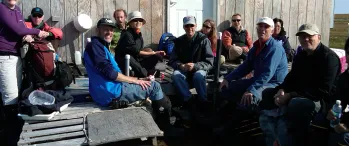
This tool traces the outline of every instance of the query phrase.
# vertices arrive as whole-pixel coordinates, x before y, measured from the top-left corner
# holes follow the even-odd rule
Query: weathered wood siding
[[[230,26],[230,21],[232,14],[236,13],[240,13],[242,16],[242,23],[245,28],[249,31],[253,38],[253,40],[257,40],[256,27],[257,18],[265,16],[272,18],[272,19],[276,17],[281,18],[284,22],[284,27],[286,32],[289,37],[290,44],[294,48],[299,44],[298,39],[295,35],[297,31],[299,26],[305,23],[315,23],[319,28],[321,32],[322,38],[322,42],[327,45],[329,44],[330,21],[330,17],[332,8],[332,0],[219,0],[218,4],[219,6],[219,15],[218,30],[222,31]]]
[[[44,10],[45,14],[45,20],[50,24],[63,29],[64,37],[60,44],[59,53],[63,59],[69,62],[74,61],[74,54],[75,50],[82,51],[81,40],[81,35],[74,27],[72,22],[75,17],[82,13],[90,15],[95,25],[100,18],[105,17],[109,17],[113,19],[112,16],[115,9],[122,8],[129,12],[136,10],[141,11],[143,16],[148,22],[142,29],[144,40],[146,46],[158,43],[158,41],[162,33],[167,30],[166,27],[167,14],[166,5],[167,0],[19,0],[18,4],[22,10],[25,17],[29,15],[32,8],[38,6]],[[242,16],[242,24],[249,31],[253,38],[253,40],[257,40],[256,28],[256,22],[259,17],[266,16],[273,18],[278,17],[284,21],[284,27],[287,32],[291,46],[295,48],[299,43],[295,34],[300,25],[307,22],[317,24],[322,34],[322,42],[327,45],[329,44],[330,18],[332,4],[332,0],[218,0],[218,17],[220,22],[217,23],[220,32],[230,26],[230,22],[231,16],[235,13],[240,13]],[[85,38],[95,35],[95,27],[86,32]],[[52,16],[58,16],[59,21],[55,22],[52,21]]]
[[[98,20],[103,17],[108,17],[114,20],[113,13],[115,10],[120,8],[125,9],[128,13],[136,10],[140,11],[147,22],[145,26],[142,29],[145,45],[150,45],[158,42],[164,30],[166,13],[165,6],[165,0],[19,0],[18,6],[22,9],[24,17],[28,17],[32,8],[37,6],[42,8],[45,14],[45,21],[49,24],[63,29],[64,37],[60,44],[58,52],[64,60],[70,62],[74,61],[74,52],[77,50],[82,51],[82,35],[74,28],[73,21],[79,14],[89,14],[93,21],[94,27],[85,33],[85,39],[94,35],[95,35],[95,26]],[[52,16],[59,16],[59,22],[52,22]]]

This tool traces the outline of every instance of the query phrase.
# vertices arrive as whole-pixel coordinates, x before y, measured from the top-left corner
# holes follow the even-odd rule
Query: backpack
[[[25,54],[24,61],[24,71],[25,79],[28,80],[28,83],[32,83],[35,89],[41,88],[55,90],[59,89],[63,89],[72,83],[74,79],[72,70],[66,62],[55,61],[55,52],[53,47],[51,43],[45,40],[41,40],[39,41],[34,41],[29,44],[28,52]]]
[[[168,57],[169,56],[170,56],[172,52],[174,45],[174,40],[177,38],[171,33],[166,33],[162,34],[162,35],[159,41],[159,43],[158,50],[161,51],[165,51]]]

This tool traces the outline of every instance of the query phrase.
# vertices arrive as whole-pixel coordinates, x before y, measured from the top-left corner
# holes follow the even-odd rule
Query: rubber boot
[[[184,134],[184,129],[180,128],[177,128],[174,126],[177,118],[174,116],[172,116],[171,102],[170,101],[167,97],[165,97],[159,100],[153,101],[153,111],[155,114],[155,121],[158,125],[161,130],[164,131],[164,136],[167,137],[176,137],[183,136]]]

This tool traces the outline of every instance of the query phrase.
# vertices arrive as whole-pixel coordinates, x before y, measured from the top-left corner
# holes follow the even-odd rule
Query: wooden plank
[[[245,18],[245,3],[244,1],[246,0],[236,0],[235,7],[235,13],[239,13],[241,16],[241,20],[242,18],[241,23],[243,27],[246,23]]]
[[[152,2],[148,0],[139,0],[140,6],[140,11],[142,15],[142,16],[147,22],[142,28],[141,30],[144,42],[144,46],[150,46],[150,45],[152,41],[151,38],[152,40],[151,32],[152,34]],[[161,28],[162,27],[158,28],[161,29]],[[159,29],[157,28],[156,28],[154,29]]]
[[[51,24],[51,19],[50,21],[51,15],[51,13],[50,8],[51,10],[50,4],[51,6],[50,2],[52,1],[46,0],[37,0],[37,7],[39,7],[43,10],[44,14],[44,21],[48,23],[50,26]]]
[[[31,130],[44,129],[56,127],[70,126],[73,125],[82,124],[83,122],[83,118],[78,118],[80,119],[63,120],[59,121],[47,122],[43,123],[33,124],[24,125],[22,130]]]
[[[292,36],[289,32],[290,22],[290,18],[289,20],[290,14],[290,0],[284,0],[282,1],[281,2],[281,19],[283,20],[284,24],[284,30],[289,34],[287,35]]]
[[[28,17],[29,16],[30,16],[32,8],[36,7],[36,0],[23,0],[22,3],[23,7],[24,5],[23,10],[22,8],[24,18],[27,19]]]
[[[245,27],[251,36],[252,38],[253,32],[255,29],[256,28],[253,22],[255,21],[254,18],[254,4],[255,0],[246,0],[245,3],[245,19],[244,17],[246,24],[245,22]]]
[[[78,38],[80,34],[76,29],[73,24],[73,20],[77,17],[77,9],[78,1],[76,0],[65,0],[65,23],[64,32],[66,37],[65,38],[66,54],[62,54],[65,55],[66,55],[66,61],[70,63],[73,62],[75,62],[74,53],[75,55],[75,50],[80,51],[81,51],[81,48],[79,48],[79,40]]]
[[[272,19],[274,18],[272,17],[273,13],[272,10],[273,12],[273,0],[264,0],[264,4],[263,9],[264,10],[263,15],[265,17],[270,17]]]
[[[115,4],[115,8],[118,9],[122,9],[126,10],[127,13],[127,0],[116,0]]]
[[[41,137],[34,138],[22,140],[19,141],[18,144],[21,145],[31,144],[40,142],[51,141],[57,141],[63,139],[79,137],[85,136],[84,132],[82,131],[77,132],[67,133],[54,135]]]
[[[163,32],[164,32],[163,27],[163,23],[167,23],[165,22],[164,21],[164,14],[162,12],[163,7],[162,2],[164,0],[152,0],[152,5],[151,24],[151,42],[154,44],[158,44],[158,43]]]
[[[324,0],[323,8],[322,19],[321,33],[321,41],[324,45],[329,46],[330,24],[330,17],[332,9],[333,3],[332,5],[332,0]]]
[[[112,19],[113,17],[113,13],[115,10],[115,4],[116,6],[115,0],[104,0],[103,3],[104,6],[103,9],[104,14],[103,12],[103,17]]]
[[[299,27],[303,24],[306,23],[307,12],[306,8],[307,10],[307,1],[305,0],[299,0],[298,13],[298,24],[296,29],[295,27],[296,31],[295,29],[296,32],[295,33],[297,32]],[[298,37],[291,37],[294,38],[296,42],[295,46],[292,46],[292,48],[296,48],[299,44],[299,42],[297,38]],[[295,36],[295,34],[289,34],[292,36]]]
[[[83,129],[83,125],[77,125],[75,126],[71,126],[59,128],[50,129],[35,131],[30,132],[26,133],[22,133],[21,138],[27,138],[43,136],[57,134],[67,133],[71,132],[82,131]]]
[[[139,0],[128,0],[128,8],[127,9],[129,13],[133,11],[139,11],[139,5],[140,7]]]
[[[315,20],[313,23],[314,25],[314,22],[316,22],[315,23],[320,30],[320,33],[322,33],[321,30],[322,25],[322,21],[323,5],[323,1],[325,0],[316,0],[315,13]],[[329,21],[328,19],[327,21]]]
[[[62,59],[62,60],[66,60],[66,58],[65,39],[66,35],[64,29],[62,29],[63,28],[65,24],[64,13],[65,8],[64,5],[64,0],[50,0],[50,10],[51,16],[58,17],[59,19],[60,20],[53,22],[52,20],[51,24],[52,26],[57,28],[61,28],[62,30],[64,34],[63,33],[63,38],[61,41],[60,39],[59,48],[56,50],[58,54]]]
[[[315,21],[315,9],[316,11],[315,7],[316,3],[317,0],[307,0],[307,14],[306,18],[307,16],[306,21],[308,23],[314,23]]]
[[[296,37],[292,37],[297,33],[298,23],[297,25],[298,21],[297,23],[299,13],[298,12],[298,1],[300,0],[292,0],[291,4],[290,5],[290,13],[289,20],[290,18],[289,27],[289,33],[288,31],[289,36],[293,36],[289,38],[289,42],[292,48],[296,48]]]
[[[254,10],[255,8],[253,18],[254,18],[253,21],[253,26],[256,26],[257,22],[260,17],[263,17],[263,11],[264,13],[263,9],[264,5],[263,7],[263,1],[265,0],[255,0]],[[259,39],[258,38],[256,29],[253,29],[253,34],[252,32],[253,36],[252,39],[255,40]]]
[[[91,36],[93,36],[97,35],[96,32],[96,25],[99,19],[103,17],[104,11],[103,13],[104,8],[103,1],[99,0],[91,0],[91,18],[93,22],[93,26],[95,27],[91,28]]]
[[[219,0],[219,16],[220,14],[219,18],[220,22],[217,23],[218,29],[217,31],[222,32],[224,31],[225,28],[226,30],[225,25],[227,23],[229,23],[229,19],[227,22],[225,19],[225,13],[226,5],[225,0]]]
[[[46,143],[38,144],[35,145],[37,146],[72,146],[83,145],[87,144],[87,142],[86,138],[75,138],[77,139],[72,139],[59,141]]]
[[[281,16],[281,6],[282,8],[281,4],[281,0],[273,0],[273,4],[271,5],[273,5],[272,12],[272,18],[280,18]]]
[[[78,15],[83,14],[85,14],[91,16],[91,1],[89,0],[78,0]],[[78,39],[80,40],[79,47],[79,48],[86,47],[84,46],[82,46],[82,39],[84,39],[85,43],[86,46],[87,41],[88,40],[86,39],[91,37],[91,29],[86,32],[85,31],[85,36],[86,37],[82,38],[82,34],[81,36],[80,34]]]
[[[68,119],[81,118],[86,116],[87,114],[96,112],[100,112],[103,110],[99,109],[90,109],[79,113],[73,112],[75,113],[68,112],[64,114],[59,114],[52,118],[51,120],[59,120]]]
[[[232,22],[231,23],[232,16],[235,12],[235,0],[226,0],[226,7],[225,16],[225,20],[227,20],[227,22],[230,22],[225,24],[225,28],[229,28],[230,27]]]

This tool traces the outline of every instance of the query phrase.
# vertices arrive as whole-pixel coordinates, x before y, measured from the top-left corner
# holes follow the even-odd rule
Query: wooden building
[[[45,15],[45,21],[54,26],[62,28],[64,33],[64,38],[61,42],[59,52],[63,59],[69,62],[74,61],[74,55],[75,50],[82,50],[81,35],[74,27],[72,22],[75,17],[82,13],[89,15],[92,18],[94,26],[100,17],[108,17],[113,18],[112,15],[115,9],[122,8],[129,12],[137,10],[141,12],[147,23],[142,29],[145,44],[155,48],[159,40],[162,33],[168,31],[176,31],[176,36],[183,34],[181,18],[188,14],[197,16],[198,22],[198,29],[201,29],[201,23],[207,18],[211,18],[217,22],[218,30],[221,31],[229,27],[232,14],[239,13],[242,15],[242,24],[252,34],[253,40],[257,40],[257,36],[255,28],[256,22],[259,17],[266,16],[273,18],[276,17],[283,19],[285,28],[292,47],[294,48],[299,44],[295,34],[300,25],[307,22],[317,24],[322,33],[322,42],[327,45],[329,41],[330,21],[330,17],[333,5],[331,0],[19,0],[19,5],[22,9],[24,16],[29,16],[32,8],[37,6],[43,8]],[[95,34],[95,27],[85,33],[85,38],[89,37]]]

